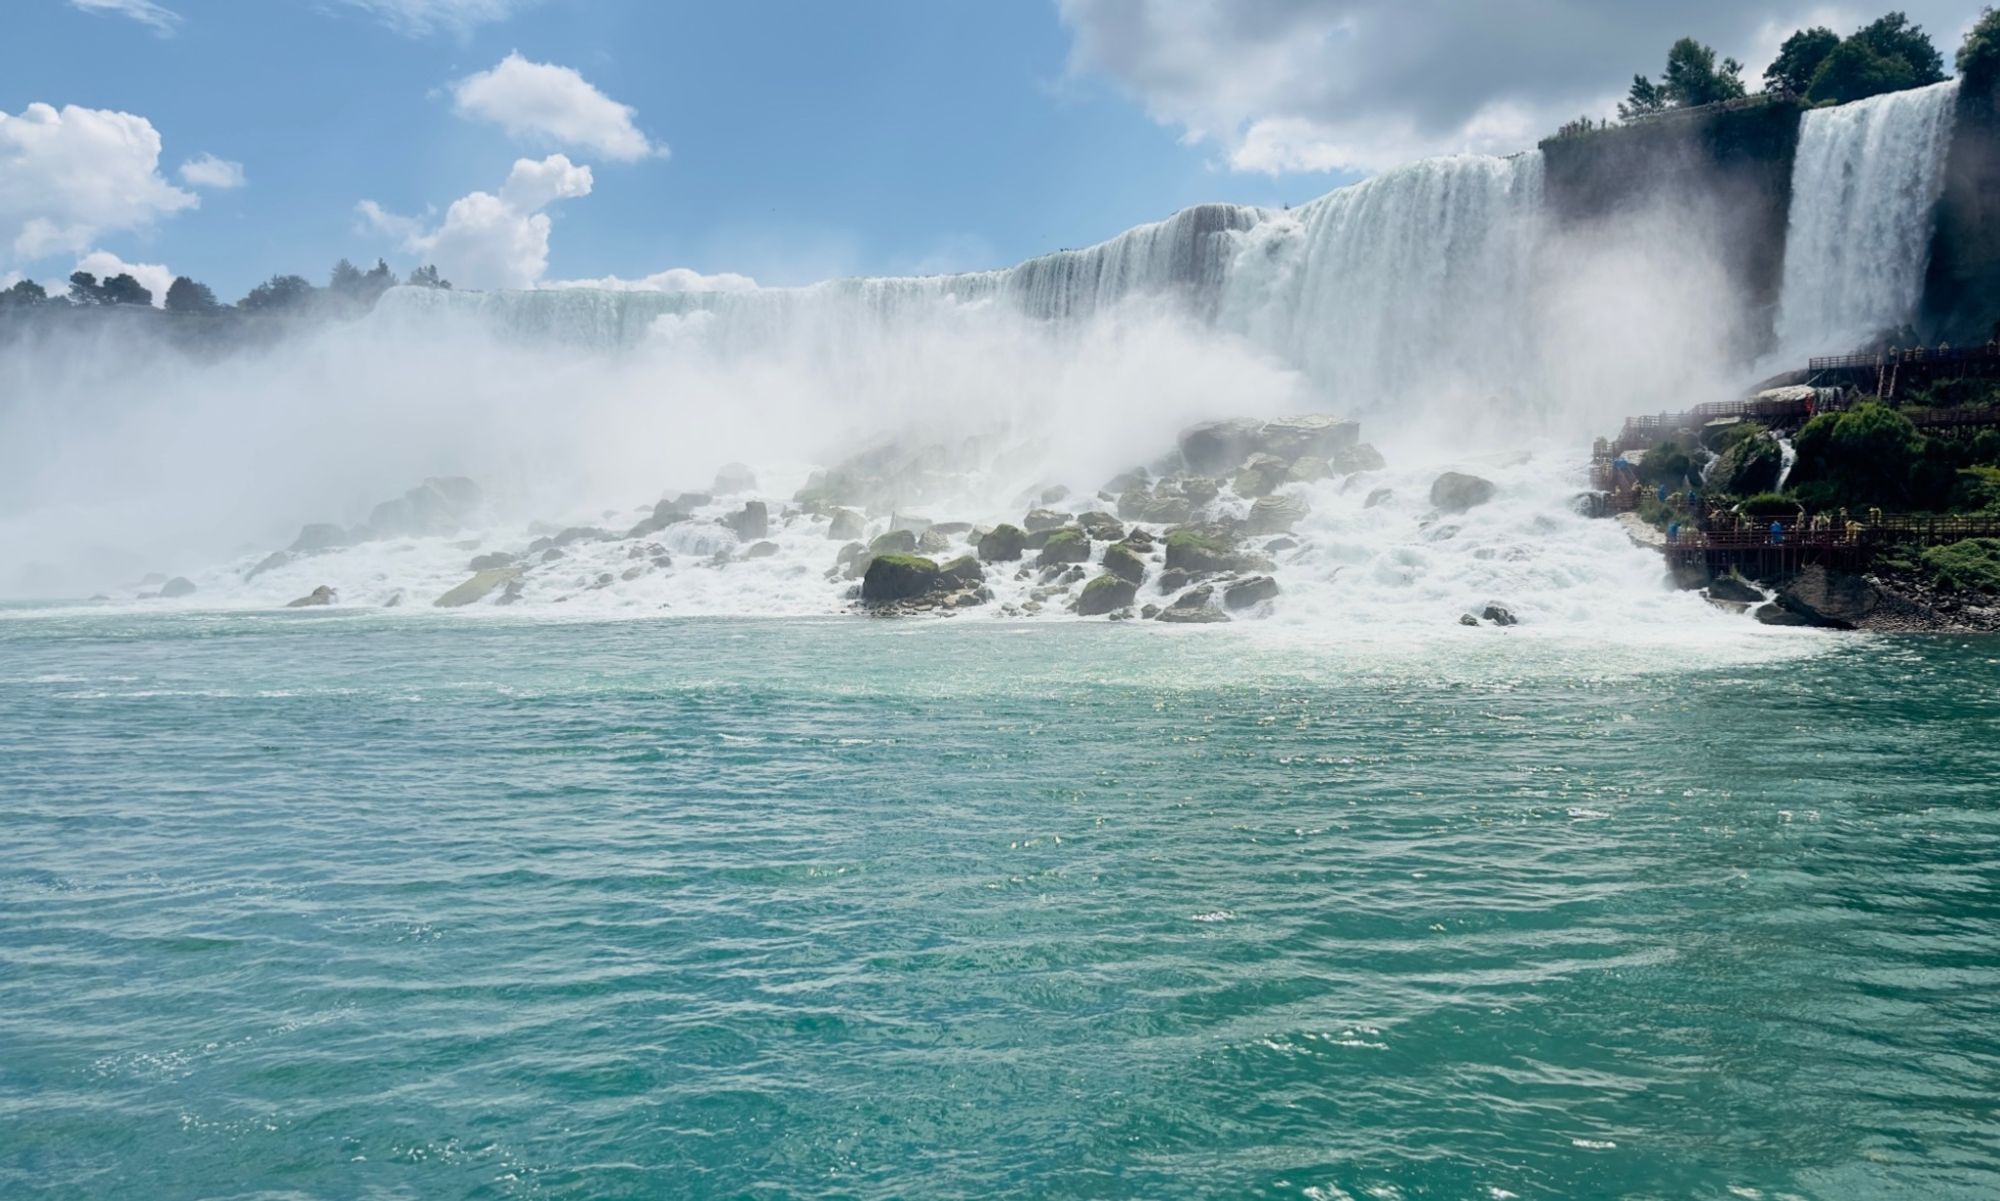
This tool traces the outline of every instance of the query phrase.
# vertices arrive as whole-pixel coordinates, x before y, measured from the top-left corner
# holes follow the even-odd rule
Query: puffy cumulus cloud
[[[179,14],[151,0],[68,0],[70,7],[86,12],[124,16],[150,28],[162,37],[171,36],[181,19]]]
[[[346,4],[376,17],[393,29],[408,36],[422,36],[444,32],[462,35],[483,24],[504,21],[518,12],[538,4],[541,0],[342,0]]]
[[[1598,0],[1526,0],[1509,4],[1468,4],[1453,0],[1057,0],[1060,17],[1073,34],[1071,70],[1103,73],[1140,100],[1157,121],[1181,128],[1189,143],[1214,145],[1232,169],[1259,172],[1375,171],[1425,155],[1456,152],[1509,153],[1530,147],[1569,118],[1609,115],[1634,73],[1658,74],[1673,39],[1692,35],[1745,62],[1753,85],[1791,30],[1824,23],[1845,34],[1866,19],[1860,11],[1795,0],[1650,0],[1612,5]],[[1906,6],[1912,19],[1926,24],[1949,59],[1966,21],[1961,9],[1942,0],[1914,0]]]
[[[451,85],[455,111],[462,116],[494,122],[518,139],[546,139],[562,145],[589,149],[615,161],[633,161],[652,155],[666,156],[667,147],[655,145],[635,126],[636,109],[612,100],[571,68],[529,61],[517,52],[508,54],[496,67],[469,76]]]
[[[559,289],[585,288],[613,291],[698,292],[730,292],[754,290],[759,286],[752,277],[733,273],[706,274],[687,268],[675,267],[636,280],[612,276],[595,279],[578,279],[547,282],[544,287]]]
[[[176,275],[165,264],[131,263],[108,251],[94,250],[78,260],[73,270],[91,273],[101,281],[128,273],[151,292],[153,307],[164,307],[166,294]]]
[[[195,194],[176,188],[158,173],[161,137],[148,120],[130,113],[33,103],[17,117],[0,111],[0,238],[18,259],[33,260],[64,252],[80,252],[104,232],[135,229],[199,203]]]
[[[240,163],[222,159],[212,154],[206,154],[183,162],[177,172],[187,185],[217,189],[231,189],[243,187],[246,182],[245,171]]]
[[[546,271],[551,220],[542,210],[555,201],[588,195],[594,186],[590,167],[573,164],[566,156],[557,153],[541,160],[520,159],[515,163],[497,195],[478,190],[451,203],[439,225],[431,229],[420,219],[396,215],[367,199],[356,207],[369,228],[398,240],[404,250],[421,256],[460,287],[487,289],[535,287]]]

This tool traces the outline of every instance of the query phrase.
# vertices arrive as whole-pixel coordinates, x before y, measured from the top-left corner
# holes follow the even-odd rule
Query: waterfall
[[[1790,216],[1777,335],[1781,352],[1794,356],[1844,352],[1912,318],[1919,303],[1932,229],[1932,213],[1940,196],[1957,84],[1950,81],[1925,88],[1886,94],[1850,104],[1807,112],[1802,120],[1794,168]]]
[[[1773,491],[1783,492],[1797,462],[1797,452],[1790,438],[1774,431],[1770,434],[1779,448],[1781,459],[1779,472]]]

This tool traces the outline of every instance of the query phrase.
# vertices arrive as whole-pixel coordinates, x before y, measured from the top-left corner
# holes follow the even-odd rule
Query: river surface
[[[2000,642],[1749,633],[1718,645],[1581,643],[1485,629],[1408,646],[1112,623],[487,619],[347,613],[15,613],[0,619],[0,1197],[17,1198],[1428,1198],[1994,1198],[2000,1181]]]

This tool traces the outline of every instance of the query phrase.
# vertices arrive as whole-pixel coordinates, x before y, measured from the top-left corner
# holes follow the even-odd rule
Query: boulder
[[[1023,526],[1030,533],[1056,529],[1069,523],[1069,515],[1045,508],[1038,508],[1028,513],[1024,519]]]
[[[716,495],[726,495],[754,491],[757,487],[757,480],[751,468],[739,462],[732,462],[719,469],[715,478],[712,490]]]
[[[512,566],[518,561],[518,555],[506,552],[491,552],[475,556],[469,563],[469,570],[476,572]]]
[[[1263,545],[1263,550],[1267,553],[1276,553],[1297,548],[1300,544],[1296,539],[1288,536],[1281,536],[1270,540]]]
[[[1506,627],[1518,624],[1518,618],[1511,610],[1504,606],[1496,603],[1488,603],[1478,615],[1484,620],[1498,626]]]
[[[1329,478],[1333,473],[1327,460],[1316,456],[1304,456],[1293,462],[1285,475],[1285,482],[1297,482],[1310,483]]]
[[[1371,490],[1364,501],[1363,509],[1371,509],[1392,499],[1394,490],[1386,487]]]
[[[556,535],[537,538],[530,543],[528,549],[532,553],[553,548],[559,549],[581,542],[610,540],[613,536],[611,532],[597,527],[568,527]]]
[[[162,599],[176,599],[192,595],[197,591],[196,584],[184,577],[173,577],[165,582],[161,587],[158,594]]]
[[[262,559],[247,572],[244,577],[245,581],[253,580],[260,575],[285,565],[293,559],[290,551],[275,551]]]
[[[1309,514],[1310,508],[1303,498],[1291,495],[1272,495],[1258,498],[1252,505],[1246,527],[1250,534],[1275,534],[1288,532]]]
[[[1231,620],[1228,615],[1222,612],[1211,603],[1212,589],[1206,585],[1187,590],[1171,604],[1159,612],[1155,620],[1172,623],[1207,623],[1226,622]]]
[[[1469,627],[1477,627],[1480,623],[1478,618],[1469,613],[1463,613],[1458,619],[1458,624]]]
[[[1259,431],[1256,441],[1256,448],[1288,461],[1308,456],[1331,459],[1358,442],[1359,428],[1358,423],[1321,414],[1307,414],[1278,419],[1265,423]]]
[[[891,554],[914,555],[918,548],[918,540],[916,534],[906,529],[892,529],[878,536],[868,544],[868,553],[876,555]]]
[[[1042,490],[1039,495],[1039,505],[1048,506],[1060,503],[1070,495],[1070,489],[1063,485],[1053,485]]]
[[[1076,612],[1082,616],[1100,616],[1131,607],[1136,599],[1136,587],[1134,583],[1114,575],[1106,574],[1097,577],[1085,586],[1078,598]]]
[[[1109,513],[1098,511],[1092,511],[1081,514],[1077,519],[1077,523],[1093,540],[1114,542],[1124,537],[1125,528],[1118,519]]]
[[[1260,447],[1259,437],[1264,424],[1251,419],[1232,419],[1200,423],[1181,432],[1178,443],[1181,459],[1191,473],[1218,476],[1232,473],[1252,453]]]
[[[1139,487],[1117,494],[1116,505],[1117,516],[1125,520],[1133,521],[1144,520],[1147,509],[1155,500],[1149,488]]]
[[[1169,569],[1177,568],[1192,574],[1230,570],[1238,567],[1239,559],[1233,539],[1221,530],[1211,527],[1183,526],[1167,531],[1165,563]]]
[[[1090,558],[1091,540],[1081,529],[1066,528],[1052,532],[1042,548],[1036,565],[1045,567],[1085,562]]]
[[[1334,474],[1346,475],[1358,472],[1383,470],[1386,466],[1386,461],[1379,451],[1370,444],[1360,442],[1335,454],[1329,461],[1329,467]]]
[[[1186,476],[1177,481],[1177,492],[1191,504],[1196,505],[1206,504],[1216,499],[1220,491],[1220,484],[1216,479],[1206,476]]]
[[[970,533],[974,528],[971,523],[958,521],[934,523],[929,529],[947,537],[959,537]]]
[[[1497,490],[1491,482],[1479,477],[1457,472],[1445,472],[1433,484],[1430,491],[1430,503],[1445,513],[1461,513],[1491,500]]]
[[[892,514],[889,527],[890,530],[906,530],[914,534],[920,535],[929,529],[933,524],[929,518],[906,514]]]
[[[769,531],[768,509],[764,501],[754,500],[746,503],[742,509],[719,519],[721,524],[730,529],[743,541],[749,542],[765,538]]]
[[[1103,566],[1106,572],[1135,586],[1143,581],[1145,574],[1145,566],[1138,554],[1129,545],[1118,543],[1107,548],[1103,557]]]
[[[1140,618],[1147,620],[1154,619],[1161,611],[1161,607],[1156,604],[1149,603],[1143,606],[1140,611]]]
[[[777,543],[768,540],[754,543],[744,553],[744,559],[760,559],[774,556],[780,551]]]
[[[1252,607],[1275,598],[1279,591],[1277,583],[1271,576],[1259,575],[1238,581],[1227,586],[1223,594],[1223,603],[1228,609],[1239,610]]]
[[[1882,604],[1883,594],[1871,581],[1861,576],[1813,565],[1804,568],[1777,589],[1776,602],[1778,606],[1817,625],[1840,629],[1855,629]]]
[[[1269,494],[1285,481],[1289,470],[1289,464],[1283,459],[1264,453],[1257,453],[1250,456],[1231,484],[1239,496],[1250,498],[1262,497]]]
[[[464,477],[431,477],[406,492],[402,497],[379,504],[372,510],[368,523],[368,533],[374,537],[406,537],[447,536],[457,532],[474,518],[482,497],[476,482]]]
[[[435,607],[459,607],[471,604],[482,599],[497,589],[514,582],[523,573],[519,567],[505,567],[479,571],[466,581],[446,592],[434,601]]]
[[[955,587],[962,588],[984,583],[984,572],[977,559],[970,555],[963,555],[943,565],[939,573]]]
[[[1709,600],[1732,605],[1745,605],[1761,604],[1767,599],[1764,592],[1735,572],[1711,579],[1706,589]]]
[[[933,560],[912,555],[891,553],[877,555],[869,564],[863,579],[861,597],[863,603],[879,605],[917,599],[946,589],[945,577]]]
[[[979,559],[988,562],[1015,561],[1021,558],[1025,547],[1025,532],[1012,524],[1003,524],[978,537],[976,548]]]
[[[304,526],[301,532],[288,549],[293,553],[316,553],[349,545],[351,540],[346,531],[337,525],[326,523],[312,523]]]
[[[1170,568],[1161,573],[1157,582],[1158,590],[1163,594],[1176,594],[1187,586],[1191,578],[1190,573],[1184,569]]]
[[[918,536],[917,548],[920,553],[931,555],[941,554],[950,549],[951,541],[949,537],[933,528],[926,528]]]
[[[1150,532],[1142,527],[1135,526],[1128,530],[1125,537],[1121,540],[1123,544],[1131,547],[1138,553],[1150,553],[1155,545],[1155,538]]]
[[[1143,468],[1136,468],[1115,476],[1104,484],[1099,492],[1115,497],[1134,491],[1145,491],[1150,483],[1149,473]]]
[[[835,508],[834,517],[826,526],[826,536],[837,542],[849,542],[868,532],[868,522],[862,519],[862,515],[849,508]]]
[[[1152,496],[1143,507],[1137,519],[1156,524],[1174,524],[1187,521],[1193,516],[1193,506],[1184,496],[1168,494]]]
[[[329,586],[322,585],[315,588],[310,594],[287,603],[286,608],[320,607],[332,605],[338,597],[335,590]]]

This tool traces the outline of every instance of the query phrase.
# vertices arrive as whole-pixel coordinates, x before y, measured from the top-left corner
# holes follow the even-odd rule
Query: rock
[[[1491,500],[1496,490],[1492,483],[1482,478],[1458,472],[1445,472],[1433,484],[1430,491],[1430,503],[1445,513],[1461,513]]]
[[[931,526],[931,530],[947,537],[959,537],[970,533],[974,528],[971,523],[958,521],[937,523]]]
[[[1784,607],[1776,602],[1769,602],[1760,605],[1752,611],[1752,617],[1762,624],[1784,627],[1818,627],[1821,623],[1812,618]]]
[[[1264,425],[1252,419],[1232,419],[1201,423],[1180,432],[1178,444],[1182,461],[1191,473],[1218,476],[1233,472],[1260,444],[1259,437]]]
[[[1216,479],[1205,476],[1185,476],[1178,481],[1178,494],[1194,505],[1202,505],[1214,501],[1220,492],[1220,484]]]
[[[776,555],[779,551],[779,547],[777,543],[767,540],[754,543],[744,552],[744,558],[750,560],[766,558]]]
[[[1371,509],[1393,498],[1393,490],[1386,487],[1373,489],[1367,496],[1363,504],[1364,509]]]
[[[1712,601],[1738,605],[1763,604],[1767,598],[1763,592],[1738,574],[1732,573],[1712,579],[1707,586],[1707,597]]]
[[[529,544],[529,552],[533,553],[553,548],[559,549],[581,542],[610,540],[613,536],[609,531],[596,527],[567,527],[555,536],[537,538]]]
[[[1187,570],[1176,568],[1171,568],[1162,572],[1157,583],[1159,591],[1163,594],[1172,594],[1177,593],[1186,587],[1191,577]]]
[[[1316,456],[1304,456],[1293,462],[1285,476],[1285,482],[1301,482],[1308,483],[1326,479],[1332,475],[1332,470],[1327,460]]]
[[[765,538],[769,531],[768,507],[761,499],[746,502],[743,509],[719,519],[721,524],[733,531],[741,541],[749,542]]]
[[[1276,553],[1297,548],[1300,544],[1296,539],[1286,536],[1281,536],[1270,540],[1264,544],[1263,548],[1266,553]]]
[[[261,560],[248,571],[243,577],[246,582],[254,579],[268,571],[284,566],[292,560],[292,552],[284,551],[274,551]]]
[[[1128,546],[1121,543],[1108,547],[1103,557],[1103,566],[1106,572],[1135,586],[1143,581],[1145,574],[1145,566],[1138,554]]]
[[[1310,508],[1303,498],[1290,495],[1272,495],[1259,498],[1252,505],[1246,528],[1250,534],[1275,534],[1289,531],[1309,514]]]
[[[1240,610],[1264,603],[1276,597],[1279,591],[1277,583],[1272,577],[1260,575],[1248,578],[1229,585],[1223,592],[1223,603],[1230,610]]]
[[[1109,513],[1098,511],[1092,511],[1081,514],[1077,519],[1077,523],[1093,540],[1115,542],[1124,537],[1125,528],[1118,519]]]
[[[328,606],[334,603],[337,597],[335,590],[329,586],[323,585],[317,587],[309,594],[287,603],[286,608],[296,608]]]
[[[944,590],[945,580],[937,564],[932,560],[911,555],[891,553],[878,555],[869,563],[863,580],[861,598],[864,603],[878,605],[917,599]]]
[[[1505,627],[1518,624],[1518,618],[1510,609],[1496,603],[1490,603],[1483,608],[1479,615],[1482,619],[1495,625]]]
[[[1042,548],[1036,565],[1044,567],[1085,562],[1090,558],[1091,542],[1082,530],[1066,528],[1052,532]]]
[[[940,574],[955,585],[962,588],[983,583],[984,573],[977,559],[970,555],[963,555],[945,564],[940,570]]]
[[[1131,547],[1138,553],[1144,554],[1151,552],[1155,544],[1155,537],[1144,528],[1136,526],[1127,531],[1122,543]]]
[[[1020,559],[1025,547],[1025,532],[1018,527],[1008,524],[1002,524],[981,536],[977,542],[976,548],[979,559],[988,562],[1013,561]]]
[[[917,535],[906,529],[892,529],[873,539],[867,547],[869,553],[874,555],[893,554],[911,555],[916,553],[918,545]]]
[[[519,567],[505,567],[479,571],[466,581],[448,591],[433,602],[436,607],[459,607],[471,604],[482,599],[493,591],[518,579],[522,572]]]
[[[456,533],[474,518],[482,497],[476,482],[464,477],[432,477],[406,492],[402,497],[379,504],[372,510],[367,526],[368,534],[374,538],[444,536]]]
[[[914,534],[920,535],[931,528],[933,523],[927,518],[908,514],[892,514],[889,529],[893,531],[900,530],[906,530]]]
[[[1167,531],[1165,565],[1170,569],[1178,568],[1192,574],[1236,569],[1238,561],[1233,540],[1219,529],[1185,526]]]
[[[1069,518],[1067,514],[1044,508],[1038,508],[1028,513],[1024,519],[1023,525],[1028,532],[1032,533],[1056,529],[1068,524]]]
[[[1818,625],[1840,629],[1855,629],[1883,602],[1882,592],[1865,577],[1813,565],[1804,568],[1777,589],[1776,603],[1783,608]]]
[[[1212,589],[1206,585],[1187,590],[1171,604],[1157,614],[1155,620],[1172,623],[1213,623],[1230,621],[1229,616],[1211,605]]]
[[[1460,616],[1458,620],[1459,625],[1471,627],[1477,627],[1480,623],[1478,618],[1468,612]]]
[[[1136,587],[1134,583],[1114,575],[1106,574],[1097,577],[1085,586],[1077,601],[1077,613],[1082,616],[1099,616],[1130,607],[1136,599]]]
[[[1102,486],[1101,493],[1116,497],[1121,496],[1128,492],[1148,490],[1150,482],[1149,473],[1143,468],[1136,468],[1113,477]]]
[[[1358,423],[1321,414],[1306,414],[1273,420],[1263,425],[1256,438],[1256,448],[1289,462],[1308,455],[1331,460],[1357,443],[1359,435]]]
[[[469,569],[475,572],[512,566],[519,560],[517,555],[506,552],[492,552],[475,556],[469,563]]]
[[[1046,506],[1057,504],[1066,499],[1070,494],[1070,489],[1063,485],[1054,485],[1041,491],[1039,498],[1039,504]]]
[[[1380,471],[1386,467],[1386,461],[1379,451],[1370,444],[1359,443],[1335,454],[1329,461],[1330,470],[1335,474],[1344,475],[1367,471]]]
[[[165,582],[161,587],[158,594],[162,599],[176,599],[192,595],[197,591],[196,585],[184,577],[173,577]]]
[[[1265,453],[1257,453],[1250,456],[1243,468],[1234,478],[1232,486],[1238,495],[1248,498],[1262,497],[1269,494],[1285,481],[1290,466],[1284,460]]]
[[[304,526],[301,532],[288,549],[293,553],[316,553],[347,546],[351,541],[346,531],[339,526],[327,523],[312,523]]]
[[[739,462],[731,462],[718,470],[712,489],[716,495],[728,495],[745,492],[754,491],[757,487],[757,480],[751,468]]]
[[[1117,495],[1116,506],[1117,516],[1125,520],[1132,521],[1143,520],[1148,507],[1153,503],[1154,499],[1150,490],[1145,488],[1134,488]]]
[[[951,543],[950,538],[933,528],[927,528],[921,532],[918,538],[917,548],[919,552],[929,555],[937,555],[949,550]]]
[[[1142,607],[1140,611],[1140,618],[1147,620],[1154,619],[1162,611],[1159,605],[1149,603]]]
[[[1143,507],[1137,519],[1156,524],[1175,524],[1189,520],[1193,513],[1192,503],[1184,497],[1176,495],[1158,495],[1149,499]]]
[[[564,551],[550,546],[542,552],[539,558],[540,563],[547,564],[564,559],[566,555]]]
[[[850,577],[863,573],[871,556],[867,548],[859,542],[850,542],[842,547],[836,557],[834,573],[843,573]]]

